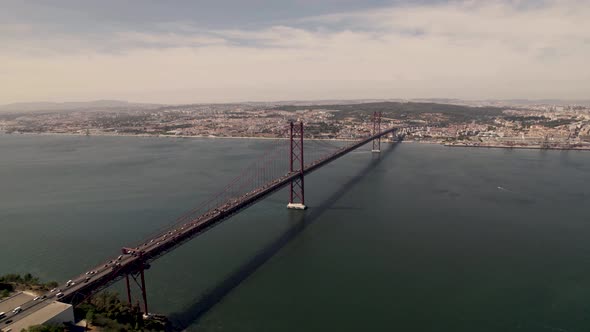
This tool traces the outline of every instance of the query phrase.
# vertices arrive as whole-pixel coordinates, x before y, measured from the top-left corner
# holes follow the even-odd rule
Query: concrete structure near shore
[[[17,320],[3,322],[5,326],[0,327],[0,331],[5,332],[9,331],[13,332],[17,332],[35,325],[46,324],[57,324],[69,322],[74,323],[74,314],[73,305],[56,301],[52,301],[43,306],[40,306],[38,310],[30,311],[30,313],[23,316],[19,315]],[[0,312],[10,313],[16,308],[34,299],[36,295],[20,292],[0,302]]]

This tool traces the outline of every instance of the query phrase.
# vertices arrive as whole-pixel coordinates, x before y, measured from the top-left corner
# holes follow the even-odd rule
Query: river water
[[[287,193],[283,190],[156,261],[146,273],[150,311],[168,314],[177,326],[202,331],[587,331],[590,327],[590,161],[589,152],[454,148],[432,145],[405,143],[388,148],[377,158],[366,146],[306,177],[306,198],[309,209],[304,212],[286,210]],[[136,243],[220,189],[236,172],[259,156],[268,142],[256,140],[0,135],[0,274],[30,272],[46,280],[64,281],[115,255],[123,245]]]

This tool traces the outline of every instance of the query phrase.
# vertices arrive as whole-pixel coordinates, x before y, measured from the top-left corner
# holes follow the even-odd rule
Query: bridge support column
[[[130,287],[129,276],[130,274],[136,284],[141,292],[143,303],[143,309],[144,315],[148,315],[147,293],[145,279],[144,270],[150,266],[142,262],[138,272],[131,273],[126,275],[126,280],[127,294],[128,300],[130,307],[132,304],[131,289]],[[139,277],[139,282],[138,280]]]
[[[381,117],[382,113],[380,112],[374,112],[373,115],[373,133],[371,134],[375,135],[381,131],[380,129],[381,123]],[[381,151],[380,147],[381,143],[381,137],[378,138],[373,140],[373,144],[372,151],[374,153],[380,153]]]
[[[299,122],[297,125],[292,122],[290,124],[290,172],[300,172],[299,176],[290,182],[290,199],[287,207],[290,209],[295,209],[302,210],[306,209],[304,195],[304,173],[303,175],[304,165],[303,126],[303,122]],[[296,169],[296,164],[299,164],[297,171]]]
[[[128,304],[131,308],[132,304],[131,290],[130,286],[129,275],[127,274],[125,275],[126,283],[127,296],[128,300]]]
[[[141,271],[140,269],[141,283],[141,289],[144,307],[144,314],[147,315],[148,315],[149,311],[148,310],[147,298],[145,282],[144,271],[143,265]]]

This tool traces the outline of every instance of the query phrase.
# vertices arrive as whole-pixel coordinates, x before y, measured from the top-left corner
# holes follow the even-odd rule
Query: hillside
[[[289,105],[277,107],[277,109],[292,111],[310,109],[317,109],[338,110],[335,114],[335,120],[339,120],[351,117],[360,118],[369,116],[374,112],[383,112],[383,116],[387,117],[403,119],[417,119],[427,114],[439,114],[444,117],[447,121],[456,123],[472,121],[473,120],[484,123],[502,114],[505,108],[495,107],[478,107],[448,104],[411,102],[373,102],[375,103],[351,104],[329,105],[309,105],[305,106],[295,105]]]
[[[132,103],[126,101],[110,100],[97,100],[99,101],[81,102],[65,102],[61,103],[51,102],[14,103],[5,105],[0,105],[0,112],[24,112],[47,111],[60,111],[83,110],[103,110],[107,109],[112,110],[136,108],[144,108],[151,109],[163,106],[158,104]]]

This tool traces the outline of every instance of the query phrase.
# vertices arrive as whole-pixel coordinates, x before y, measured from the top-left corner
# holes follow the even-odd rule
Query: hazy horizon
[[[502,0],[493,2],[424,0],[419,2],[374,0],[359,3],[351,0],[285,0],[281,1],[259,0],[248,2],[233,0],[209,1],[182,1],[171,4],[149,1],[83,3],[69,0],[54,1],[51,5],[36,1],[23,2],[8,0],[0,14],[0,40],[3,44],[0,60],[0,105],[22,102],[75,102],[97,100],[127,100],[142,103],[178,104],[262,101],[393,99],[451,99],[474,100],[547,99],[588,100],[590,43],[590,7],[584,0]]]
[[[304,103],[341,102],[345,103],[366,102],[386,102],[393,101],[422,102],[444,103],[453,101],[464,102],[560,102],[572,103],[579,102],[590,103],[590,99],[564,99],[554,98],[532,99],[523,98],[503,99],[467,99],[436,97],[426,98],[371,98],[349,99],[344,98],[338,99],[305,99],[283,100],[246,100],[211,102],[165,103],[150,103],[132,100],[110,99],[84,100],[48,101],[44,100],[34,101],[27,101],[4,104],[0,104],[0,107],[4,107],[16,105],[50,104],[54,105],[73,104],[111,103],[127,103],[133,105],[159,105],[163,106],[201,104],[235,104],[258,103],[266,103],[270,104],[277,103]]]

